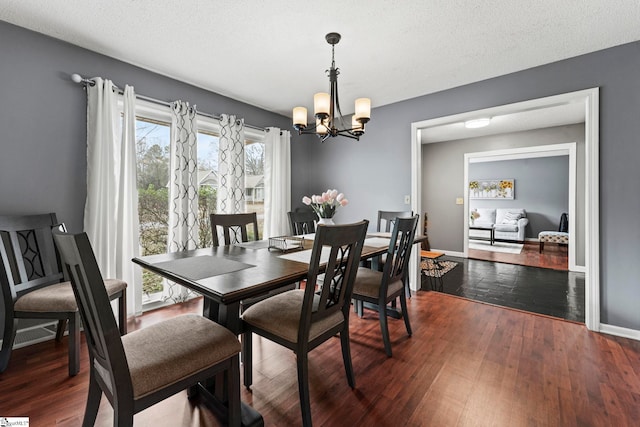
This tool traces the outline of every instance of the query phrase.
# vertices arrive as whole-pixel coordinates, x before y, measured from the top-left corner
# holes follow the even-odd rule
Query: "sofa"
[[[472,211],[474,219],[470,225],[478,227],[490,228],[494,228],[494,236],[495,240],[502,240],[523,242],[525,239],[525,230],[529,220],[527,219],[525,209],[519,208],[477,208]],[[469,237],[473,237],[471,232]]]

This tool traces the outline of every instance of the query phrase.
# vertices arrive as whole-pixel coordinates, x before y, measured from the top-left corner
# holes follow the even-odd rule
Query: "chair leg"
[[[11,354],[12,349],[15,338],[18,321],[16,318],[10,319],[5,318],[5,321],[3,337],[2,346],[0,350],[0,373],[5,371],[8,366],[9,361]]]
[[[252,333],[250,330],[244,332],[241,338],[243,365],[244,386],[247,388],[250,388],[252,381]]]
[[[343,359],[348,383],[351,388],[355,388],[355,377],[352,365],[352,362],[350,350],[350,339],[349,334],[348,323],[342,332],[340,332],[341,346]]]
[[[386,311],[386,306],[383,302],[378,304],[379,312],[379,318],[383,340],[385,351],[388,357],[392,357],[392,353],[390,339],[389,335],[387,318]]]
[[[302,351],[299,350],[296,356],[297,361],[298,381],[300,405],[302,414],[303,426],[308,427],[312,425],[308,379],[308,355],[306,349]]]
[[[114,426],[121,427],[133,427],[133,416],[134,416],[133,412],[121,410],[116,409],[118,408],[114,408]]]
[[[69,376],[74,376],[78,374],[80,367],[80,317],[79,312],[74,312],[69,318],[69,332],[68,336],[69,342]]]
[[[118,310],[119,318],[119,330],[121,335],[127,335],[127,311],[126,290],[125,288],[119,298]]]
[[[241,424],[241,413],[240,390],[239,354],[231,358],[229,371],[228,372],[228,426],[239,427]]]
[[[60,342],[62,339],[67,326],[68,320],[69,319],[60,319],[58,322],[56,333],[56,341]]]
[[[84,415],[83,423],[83,427],[90,427],[94,426],[97,416],[102,395],[102,391],[96,380],[94,371],[95,370],[91,369],[90,376],[90,380],[88,392],[87,402]]]
[[[408,335],[411,337],[412,333],[407,307],[407,303],[405,295],[400,294],[400,301],[402,312],[402,314]]]

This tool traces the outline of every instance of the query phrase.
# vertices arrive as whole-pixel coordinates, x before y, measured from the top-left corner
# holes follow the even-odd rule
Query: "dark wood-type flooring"
[[[502,253],[480,250],[468,249],[468,258],[483,260],[537,267],[559,270],[568,271],[568,248],[566,245],[546,244],[543,252],[539,253],[539,243],[526,241],[520,254],[514,254]]]
[[[315,426],[636,426],[640,417],[640,342],[587,331],[584,325],[498,307],[436,292],[419,291],[408,302],[414,334],[407,338],[402,320],[391,319],[389,323],[394,354],[392,358],[385,357],[376,314],[368,311],[362,319],[351,316],[352,353],[357,386],[353,391],[347,384],[341,358],[339,339],[332,340],[310,353],[309,371],[312,413]],[[8,370],[0,375],[0,416],[30,416],[31,426],[79,426],[84,408],[88,381],[87,352],[83,346],[81,374],[72,378],[67,376],[66,337],[62,343],[46,342],[14,351]],[[242,398],[263,414],[266,426],[295,426],[301,423],[298,398],[295,362],[293,353],[257,336],[254,342],[254,378],[252,391],[242,390]],[[134,416],[136,426],[218,426],[217,422],[206,408],[190,403],[183,392]],[[145,314],[129,323],[130,331],[184,312],[200,312],[202,303],[200,299]],[[97,426],[111,426],[112,410],[103,397]]]
[[[585,273],[569,272],[567,246],[548,245],[540,255],[537,243],[527,242],[524,246],[521,254],[508,254],[477,250],[469,250],[469,259],[465,259],[447,256],[441,259],[458,262],[457,266],[443,276],[443,289],[445,293],[497,305],[584,323],[585,319]],[[422,289],[431,289],[433,284],[423,277]]]

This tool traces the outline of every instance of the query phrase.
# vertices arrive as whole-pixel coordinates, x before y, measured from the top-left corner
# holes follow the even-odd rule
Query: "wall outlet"
[[[410,203],[410,197],[409,195],[405,195],[404,198],[404,204],[409,205]]]
[[[456,205],[463,205],[464,203],[464,199],[462,198],[456,198]]]

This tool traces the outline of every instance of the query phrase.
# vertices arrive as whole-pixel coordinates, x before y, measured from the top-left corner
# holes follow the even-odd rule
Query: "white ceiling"
[[[257,106],[289,116],[293,106],[302,105],[311,109],[313,92],[329,90],[325,71],[330,65],[330,47],[324,39],[326,33],[334,31],[342,34],[342,40],[336,47],[336,64],[340,68],[339,89],[344,114],[353,112],[353,100],[358,97],[370,97],[375,107],[564,59],[640,39],[640,2],[636,0],[434,0],[427,1],[387,0],[350,1],[326,0],[321,2],[270,0],[0,0],[0,19]],[[70,68],[69,74],[84,71]],[[136,82],[114,82],[119,85]]]
[[[485,114],[478,114],[478,118],[488,116],[491,120],[490,125],[482,128],[470,129],[465,128],[464,121],[458,120],[449,123],[421,129],[421,143],[432,143],[507,133],[565,125],[581,123],[585,121],[586,112],[584,103],[573,102],[542,108],[517,111],[513,109],[510,113],[493,116]]]

